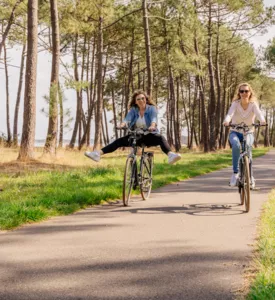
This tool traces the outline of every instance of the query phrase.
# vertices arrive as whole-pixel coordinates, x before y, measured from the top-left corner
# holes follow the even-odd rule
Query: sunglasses
[[[239,93],[249,93],[251,91],[247,90],[240,90]]]
[[[140,97],[142,98],[136,98],[137,101],[144,100],[145,100],[145,97]]]

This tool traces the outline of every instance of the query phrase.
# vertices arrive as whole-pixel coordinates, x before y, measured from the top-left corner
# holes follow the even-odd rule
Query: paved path
[[[227,188],[228,180],[231,174],[231,167],[226,169],[158,189],[152,195],[150,200],[142,201],[137,197],[130,207],[124,208],[121,203],[87,209],[71,216],[53,218],[40,224],[33,224],[11,232],[0,234],[0,300],[77,299],[118,299],[159,299],[163,300],[192,299],[197,300],[234,299],[234,294],[242,285],[244,281],[242,275],[245,267],[249,262],[256,231],[256,227],[262,204],[267,198],[267,194],[275,185],[275,152],[271,152],[255,160],[254,171],[260,191],[252,193],[251,213],[243,213],[243,207],[239,205],[239,198],[236,189]]]

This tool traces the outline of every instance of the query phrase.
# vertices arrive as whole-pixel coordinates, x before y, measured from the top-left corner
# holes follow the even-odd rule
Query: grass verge
[[[3,190],[0,194],[0,230],[15,228],[23,224],[40,221],[53,216],[69,214],[88,206],[98,204],[102,201],[117,199],[121,199],[122,187],[122,178],[124,170],[125,160],[125,156],[117,156],[115,157],[106,155],[99,164],[94,163],[86,159],[86,164],[90,164],[91,168],[81,168],[65,170],[32,171],[22,173],[18,172],[11,175],[5,174],[0,174],[0,185]],[[168,165],[166,156],[162,154],[155,154],[154,176],[153,189],[170,183],[175,182],[223,168],[231,165],[231,150],[206,154],[198,153],[184,153],[181,160],[175,165]],[[265,154],[269,149],[259,148],[253,150],[254,157]],[[81,154],[81,160],[84,154]]]
[[[260,232],[259,239],[257,245],[256,258],[255,260],[257,272],[255,279],[251,285],[250,290],[248,294],[247,299],[252,300],[260,300],[275,299],[275,189],[269,196],[269,201],[264,205],[264,209],[261,220],[260,227]]]

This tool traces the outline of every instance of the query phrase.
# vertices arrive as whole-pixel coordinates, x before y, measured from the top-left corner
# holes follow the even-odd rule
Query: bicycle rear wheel
[[[141,163],[140,182],[140,190],[143,201],[144,200],[148,199],[150,195],[152,187],[152,180],[153,160],[153,153],[149,153],[142,159]]]
[[[124,206],[128,206],[128,202],[131,197],[131,195],[133,187],[136,177],[136,162],[135,162],[133,157],[128,157],[126,162],[124,175],[123,186],[123,202]]]
[[[245,211],[248,212],[249,212],[250,208],[250,175],[249,164],[249,160],[247,156],[245,156],[244,159],[244,166],[243,164],[244,171],[243,176],[244,174],[243,181],[243,189],[244,197]]]

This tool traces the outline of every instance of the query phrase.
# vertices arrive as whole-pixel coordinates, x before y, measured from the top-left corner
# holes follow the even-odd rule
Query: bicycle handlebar
[[[240,123],[242,124],[230,124],[227,126],[223,125],[226,127],[229,127],[237,129],[247,129],[251,127],[252,126],[256,128],[257,127],[264,127],[268,126],[268,124],[252,123],[251,125],[247,125],[244,123]]]
[[[152,131],[147,130],[149,129],[137,128],[133,130],[129,129],[131,128],[125,127],[116,127],[116,129],[121,130],[128,131],[128,133],[133,134],[137,134],[141,135],[143,134],[145,135],[149,133],[154,132]]]

